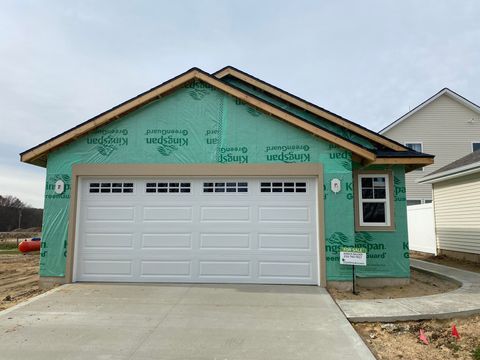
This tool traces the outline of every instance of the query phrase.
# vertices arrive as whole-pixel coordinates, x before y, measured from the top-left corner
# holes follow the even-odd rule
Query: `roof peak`
[[[418,105],[379,131],[380,134],[383,134],[399,124],[417,112],[430,104],[442,96],[445,95],[469,108],[473,111],[480,113],[480,106],[476,104],[454,91],[447,87],[444,87],[433,95],[427,99],[422,102]]]

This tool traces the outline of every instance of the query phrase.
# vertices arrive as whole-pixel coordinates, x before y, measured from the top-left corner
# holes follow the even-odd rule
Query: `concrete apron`
[[[85,283],[65,285],[24,305],[0,312],[0,331],[1,357],[7,359],[209,359],[263,359],[375,359],[324,288],[312,286],[248,285],[163,285],[89,284]]]
[[[480,313],[480,273],[472,272],[415,259],[411,259],[411,267],[441,277],[446,278],[461,284],[460,289],[444,293],[434,295],[405,298],[365,300],[341,300],[337,302],[347,318],[353,322],[386,322],[431,319],[443,319],[455,317],[467,316]]]

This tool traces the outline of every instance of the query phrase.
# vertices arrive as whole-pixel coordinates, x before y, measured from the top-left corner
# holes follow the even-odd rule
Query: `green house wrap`
[[[346,246],[367,248],[367,266],[357,269],[359,276],[367,278],[409,278],[409,268],[405,189],[405,172],[432,162],[432,156],[413,152],[392,141],[352,123],[342,125],[343,118],[335,122],[303,108],[298,101],[289,101],[288,93],[281,97],[266,84],[261,88],[242,78],[233,70],[216,77],[195,68],[166,83],[139,96],[51,140],[21,154],[23,161],[47,167],[40,269],[40,277],[65,277],[69,272],[66,266],[69,256],[75,268],[74,246],[69,247],[69,241],[77,241],[78,231],[69,237],[70,215],[72,204],[73,166],[81,164],[222,164],[321,164],[323,171],[323,197],[317,204],[323,217],[323,228],[318,227],[318,237],[325,240],[313,239],[325,248],[317,254],[320,269],[326,268],[326,281],[351,281],[351,267],[339,264],[339,249]],[[357,174],[363,171],[370,173],[390,173],[393,186],[384,197],[393,200],[387,204],[391,209],[390,226],[380,227],[357,226],[359,207],[363,209],[365,218],[367,205],[359,203]],[[333,192],[330,185],[333,179],[340,180],[341,190]],[[66,185],[62,193],[55,192],[55,183],[60,180]],[[227,282],[236,282],[234,277],[226,277]],[[76,229],[82,226],[77,215]],[[365,159],[365,154],[373,154],[370,159]]]

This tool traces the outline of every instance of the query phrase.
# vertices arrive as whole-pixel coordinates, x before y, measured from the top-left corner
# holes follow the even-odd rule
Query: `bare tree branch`
[[[28,206],[15,196],[9,195],[1,196],[0,194],[0,206],[4,207],[17,208],[24,208],[28,207]]]

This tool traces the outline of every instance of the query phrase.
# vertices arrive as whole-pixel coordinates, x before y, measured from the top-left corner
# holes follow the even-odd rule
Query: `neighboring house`
[[[43,234],[40,269],[41,283],[86,281],[241,283],[307,284],[345,286],[352,278],[351,266],[339,265],[339,250],[345,246],[360,246],[368,249],[368,265],[357,270],[364,279],[391,284],[404,283],[409,280],[409,269],[404,172],[433,163],[433,156],[415,152],[400,144],[236,69],[228,66],[213,75],[194,68],[63,133],[22,153],[21,161],[47,168]]]
[[[406,175],[407,191],[407,204],[412,205],[431,202],[432,198],[431,185],[426,183],[416,183],[417,180],[432,172],[437,170],[451,162],[480,148],[480,107],[449,89],[445,88],[379,132],[380,133],[405,145],[415,150],[435,155],[435,164],[424,168],[420,168]]]
[[[476,151],[443,167],[420,180],[421,184],[431,184],[433,188],[433,201],[437,246],[439,252],[454,257],[480,262],[480,151]]]

